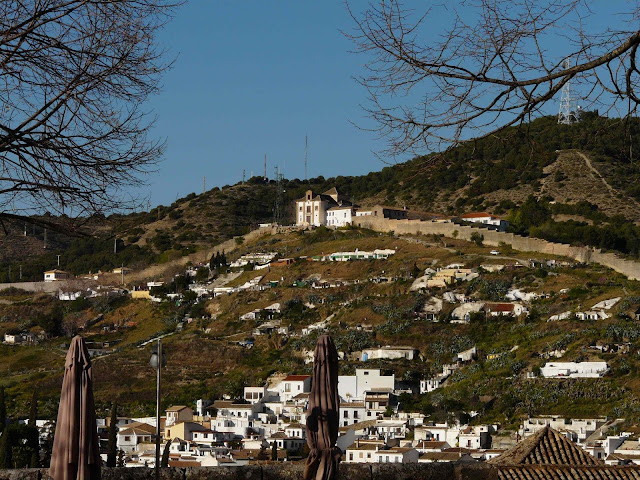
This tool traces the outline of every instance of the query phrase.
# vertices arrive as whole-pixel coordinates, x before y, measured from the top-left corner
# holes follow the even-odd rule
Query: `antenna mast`
[[[282,219],[284,198],[283,179],[283,174],[279,173],[278,165],[275,167],[276,191],[276,195],[274,209],[274,223],[279,225]]]
[[[307,170],[308,150],[308,135],[305,135],[305,154],[304,173],[304,178],[305,180],[308,178],[307,175]]]
[[[580,107],[577,106],[577,98],[571,95],[571,88],[570,81],[567,81],[562,89],[561,98],[558,116],[558,124],[564,124],[569,125],[579,121],[580,113]],[[571,59],[565,59],[562,64],[562,67],[565,71],[571,67]]]
[[[266,182],[267,178],[267,155],[265,152],[264,159],[264,179]]]

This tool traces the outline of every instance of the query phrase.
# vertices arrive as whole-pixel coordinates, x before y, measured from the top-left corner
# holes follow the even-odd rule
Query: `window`
[[[291,385],[290,383],[286,383],[285,386],[285,392],[291,392]]]
[[[348,420],[346,420],[343,422],[343,426],[346,426],[344,427],[348,426]]]
[[[346,418],[344,419],[348,418],[348,412],[349,411],[345,410],[343,412],[343,418]]]
[[[131,437],[130,439],[130,436],[125,436],[125,441],[130,441]]]
[[[353,414],[353,418],[356,419],[358,419],[358,411],[356,411],[354,410]]]
[[[353,461],[353,453],[350,453],[349,456],[349,460],[352,461]]]

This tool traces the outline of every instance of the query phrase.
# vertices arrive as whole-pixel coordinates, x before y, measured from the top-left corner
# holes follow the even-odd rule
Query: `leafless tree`
[[[432,5],[425,11],[410,10],[398,0],[381,0],[360,12],[348,6],[355,23],[355,32],[349,33],[358,51],[366,56],[366,73],[358,79],[370,96],[364,107],[375,122],[375,129],[389,141],[385,154],[422,153],[457,144],[470,138],[497,134],[509,126],[522,124],[534,117],[551,111],[547,103],[557,95],[568,81],[586,93],[582,100],[584,107],[619,116],[635,113],[640,100],[636,59],[640,36],[640,10],[635,2],[607,2],[607,8],[612,11],[619,7],[626,10],[618,12],[613,26],[600,28],[587,0],[469,0]]]
[[[148,134],[154,118],[145,108],[145,100],[158,91],[160,75],[168,66],[163,49],[157,45],[156,33],[168,20],[177,3],[166,0],[3,0],[0,4],[0,222],[7,219],[23,220],[34,214],[48,213],[76,218],[130,207],[136,202],[127,187],[138,186],[162,155],[163,142],[148,139]]]

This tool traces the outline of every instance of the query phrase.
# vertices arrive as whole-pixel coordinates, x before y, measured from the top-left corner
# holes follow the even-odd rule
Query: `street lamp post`
[[[155,476],[156,480],[159,480],[160,456],[160,394],[161,372],[161,368],[166,365],[166,358],[163,351],[161,341],[159,338],[155,349],[156,351],[152,353],[150,360],[150,366],[157,370],[157,381],[156,404],[156,434],[155,469]]]

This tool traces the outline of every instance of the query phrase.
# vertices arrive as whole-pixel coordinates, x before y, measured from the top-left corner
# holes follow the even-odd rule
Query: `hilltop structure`
[[[361,208],[350,201],[347,196],[340,193],[335,187],[321,194],[308,190],[303,198],[296,200],[296,226],[316,226],[343,227],[352,224],[355,217],[370,216],[392,219],[407,219],[407,210],[379,205],[372,207]]]

